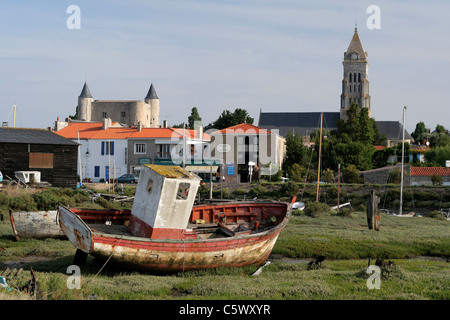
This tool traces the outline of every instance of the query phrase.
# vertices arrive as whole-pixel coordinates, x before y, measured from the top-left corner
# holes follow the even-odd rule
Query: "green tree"
[[[450,137],[447,135],[446,130],[443,126],[438,124],[436,127],[435,131],[431,134],[429,139],[430,141],[430,145],[432,148],[437,147],[443,147],[449,145],[450,145]]]
[[[445,145],[447,146],[433,148],[427,152],[425,154],[425,158],[428,164],[430,164],[434,166],[445,166],[445,162],[446,160],[450,160],[450,145]]]
[[[420,121],[422,122],[417,123],[415,129],[411,134],[411,135],[414,139],[416,143],[423,143],[423,140],[427,138],[428,138],[428,131],[426,127],[424,122]]]
[[[301,166],[304,162],[305,156],[307,153],[307,148],[303,144],[303,140],[301,136],[297,133],[293,135],[290,131],[286,137],[286,148],[285,157],[283,163],[283,171],[286,171],[295,164],[300,164]]]
[[[248,112],[244,109],[236,108],[233,113],[229,110],[224,110],[221,114],[217,120],[205,127],[205,130],[211,129],[213,128],[219,130],[226,128],[243,123],[253,124],[254,120],[253,118],[249,116]]]
[[[366,108],[360,108],[357,104],[353,103],[347,111],[347,121],[340,119],[337,123],[337,130],[331,139],[330,143],[325,145],[335,149],[325,151],[327,157],[333,159],[344,167],[353,165],[360,170],[367,170],[372,169],[372,158],[375,151],[374,145],[385,145],[386,139],[379,131],[374,119],[369,117],[369,110]]]
[[[194,129],[195,122],[200,122],[201,124],[202,119],[199,114],[197,107],[193,107],[191,110],[191,114],[188,118],[188,124],[190,129]]]

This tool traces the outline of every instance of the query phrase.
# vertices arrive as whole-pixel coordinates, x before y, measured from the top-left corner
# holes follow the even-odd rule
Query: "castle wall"
[[[113,122],[117,122],[132,126],[136,126],[139,120],[143,126],[150,127],[150,107],[147,103],[140,101],[94,101],[92,104],[91,121],[102,121],[104,117],[110,118]]]

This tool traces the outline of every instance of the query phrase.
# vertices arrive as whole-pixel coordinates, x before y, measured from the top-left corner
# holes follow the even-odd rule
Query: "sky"
[[[356,22],[363,46],[369,57],[369,75],[372,116],[379,121],[402,121],[403,106],[407,106],[406,127],[410,133],[421,120],[433,131],[438,123],[450,129],[447,73],[450,69],[450,1],[414,1],[250,0],[131,0],[127,1],[105,0],[84,1],[78,0],[2,1],[0,7],[0,121],[13,123],[13,105],[16,105],[16,127],[45,128],[54,125],[54,121],[75,114],[78,97],[86,80],[95,100],[143,100],[152,82],[160,99],[160,121],[167,120],[170,125],[186,122],[192,108],[197,107],[204,125],[215,121],[224,110],[246,109],[258,125],[259,112],[339,112],[343,72],[342,59],[353,35]],[[72,11],[66,11],[71,4],[80,7],[79,29],[67,27],[75,22]],[[377,21],[373,11],[367,12],[369,5],[377,5],[381,12]],[[379,29],[369,29],[367,21],[379,24]]]

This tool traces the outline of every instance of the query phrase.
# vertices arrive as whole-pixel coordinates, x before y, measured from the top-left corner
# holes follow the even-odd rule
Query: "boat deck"
[[[249,224],[239,224],[233,223],[225,225],[220,225],[217,223],[208,223],[206,224],[189,224],[187,230],[196,235],[198,239],[203,239],[224,238],[242,235],[259,233],[271,228],[258,228],[258,230],[253,230]],[[132,237],[135,236],[130,233],[127,225],[122,224],[87,223],[88,226],[93,232],[108,235]]]

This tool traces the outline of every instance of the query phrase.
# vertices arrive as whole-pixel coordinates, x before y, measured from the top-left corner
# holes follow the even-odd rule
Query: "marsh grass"
[[[56,239],[15,241],[9,221],[0,221],[0,271],[13,264],[24,269],[21,279],[17,279],[17,286],[23,285],[29,278],[29,267],[35,270],[39,283],[39,289],[36,299],[49,300],[146,300],[278,300],[369,299],[423,299],[450,300],[450,268],[445,259],[430,260],[405,258],[428,255],[450,258],[449,221],[429,218],[401,218],[382,215],[380,231],[368,230],[365,212],[354,212],[347,218],[332,212],[313,218],[300,213],[293,214],[290,221],[279,237],[273,251],[278,256],[311,259],[323,254],[327,258],[318,269],[308,270],[307,263],[292,263],[270,258],[273,262],[264,268],[260,275],[252,276],[259,266],[193,271],[170,275],[156,275],[122,270],[109,264],[98,274],[103,265],[90,257],[81,269],[81,290],[67,289],[67,267],[72,265],[75,249],[69,241]],[[368,290],[366,281],[369,275],[365,273],[369,258],[382,258],[394,261],[397,268],[383,275],[380,290]],[[25,295],[1,297],[7,299],[30,299]]]

